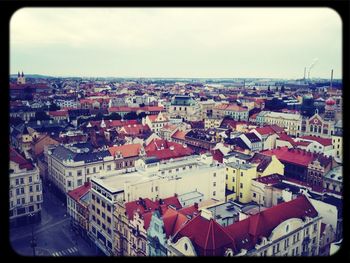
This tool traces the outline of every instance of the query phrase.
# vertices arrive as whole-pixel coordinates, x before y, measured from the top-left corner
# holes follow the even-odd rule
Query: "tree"
[[[272,98],[274,99],[268,100],[265,102],[265,108],[272,111],[279,110],[280,110],[286,107],[287,105],[286,103],[281,100],[277,98]]]
[[[138,116],[136,112],[132,111],[133,112],[130,112],[124,115],[124,120],[133,120],[137,119]]]
[[[283,84],[281,87],[281,93],[284,93],[285,92],[285,88]]]
[[[60,110],[60,108],[57,104],[53,103],[49,106],[49,111],[55,111]]]
[[[121,120],[122,119],[121,115],[116,112],[114,112],[109,115],[109,119],[114,120]]]
[[[137,119],[142,120],[142,118],[144,118],[148,115],[144,112],[141,112],[137,115]]]
[[[43,111],[39,111],[35,113],[35,118],[33,119],[38,120],[49,120],[50,118],[47,114],[47,113]]]

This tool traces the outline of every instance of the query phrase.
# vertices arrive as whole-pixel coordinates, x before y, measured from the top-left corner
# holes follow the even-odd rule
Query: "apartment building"
[[[87,234],[89,229],[89,205],[91,200],[90,195],[91,183],[86,181],[83,185],[73,190],[68,192],[67,197],[67,212],[70,217],[71,221],[71,226],[79,232],[82,237],[87,238]]]
[[[21,225],[27,222],[33,222],[41,219],[41,212],[43,199],[42,192],[42,185],[37,166],[33,164],[28,160],[26,159],[14,149],[10,147],[10,165],[9,178],[10,185],[9,189],[10,215],[10,224],[17,225]]]
[[[49,181],[53,183],[61,192],[65,194],[69,191],[81,186],[91,178],[95,176],[99,176],[102,174],[111,172],[116,169],[114,157],[110,155],[109,150],[93,151],[89,144],[85,143],[79,143],[72,145],[59,145],[51,147],[47,152],[48,176]]]
[[[179,117],[185,120],[190,121],[197,121],[202,120],[200,112],[201,112],[200,106],[198,104],[194,99],[189,96],[179,95],[175,95],[172,99],[168,109],[170,117]]]
[[[174,235],[168,243],[168,255],[173,256],[316,256],[319,252],[318,246],[320,237],[321,225],[321,217],[310,202],[305,196],[301,196],[289,202],[285,202],[225,227],[221,227],[210,214],[202,213],[192,219]],[[210,239],[212,242],[205,242]]]
[[[243,203],[246,203],[252,200],[251,199],[250,188],[252,179],[257,178],[257,165],[252,164],[248,163],[241,164],[232,162],[226,164],[226,200],[232,199],[233,200],[237,200]]]
[[[287,113],[277,112],[265,111],[261,111],[257,116],[257,121],[260,125],[261,124],[277,125],[284,128],[287,134],[293,136],[297,137],[301,135],[302,116],[299,114]]]

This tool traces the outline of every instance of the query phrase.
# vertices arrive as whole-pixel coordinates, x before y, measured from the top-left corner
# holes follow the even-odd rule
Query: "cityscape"
[[[341,39],[339,18],[329,9],[302,9],[296,13],[288,9],[269,9],[263,14],[254,9],[163,9],[159,8],[91,9],[25,9],[17,12],[11,21],[11,73],[9,77],[9,199],[10,245],[17,255],[42,257],[117,256],[248,256],[266,257],[279,256],[330,256],[338,252],[343,240],[343,88],[341,62]],[[313,30],[316,23],[324,19],[328,21],[321,34]],[[85,24],[80,22],[83,17],[91,17]],[[39,33],[27,33],[35,27]],[[302,36],[300,42],[294,40],[296,35]],[[181,50],[184,44],[188,45],[188,50]],[[313,47],[316,40],[321,44]]]

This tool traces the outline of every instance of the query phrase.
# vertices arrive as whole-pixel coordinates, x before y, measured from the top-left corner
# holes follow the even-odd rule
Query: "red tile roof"
[[[28,160],[26,159],[14,149],[15,148],[10,147],[10,161],[14,162],[18,164],[20,169],[25,169],[30,170],[34,169],[34,167],[32,163]]]
[[[306,151],[298,149],[288,149],[288,147],[280,147],[280,148],[269,150],[262,151],[261,154],[267,155],[269,156],[276,155],[277,159],[281,161],[287,162],[303,166],[307,166],[315,159],[314,155],[306,152]]]
[[[284,176],[279,174],[270,174],[272,175],[265,176],[258,178],[252,179],[254,180],[261,183],[265,184],[270,185],[276,184],[282,181],[283,178],[284,180]]]
[[[146,155],[149,156],[154,156],[161,160],[165,160],[173,158],[178,158],[180,157],[192,155],[194,152],[191,148],[187,147],[185,147],[179,143],[171,142],[161,139],[154,139],[145,147]]]
[[[141,145],[139,144],[125,144],[127,145],[109,147],[109,149],[108,149],[111,155],[114,156],[118,153],[116,152],[120,152],[124,159],[125,158],[126,158],[138,156],[141,148]]]
[[[58,110],[56,111],[49,111],[49,115],[52,116],[68,116],[68,111],[66,110]]]
[[[205,218],[198,214],[180,229],[175,235],[172,242],[177,242],[181,237],[185,236],[189,238],[194,246],[198,255],[203,256],[223,256],[227,247],[234,247],[234,241],[232,237],[226,232],[224,228],[213,219],[209,220]]]
[[[322,138],[314,136],[303,136],[299,138],[309,140],[315,141],[319,143],[324,146],[328,146],[332,145],[332,139],[330,138]]]
[[[142,215],[150,211],[154,211],[164,205],[167,207],[170,205],[178,209],[182,208],[181,204],[176,196],[172,196],[164,199],[160,199],[156,201],[153,201],[148,198],[141,198],[137,200],[131,202],[125,203],[126,214],[127,214],[129,220],[132,220],[135,211]]]
[[[75,189],[68,192],[68,194],[71,198],[77,202],[79,202],[81,197],[82,197],[87,193],[88,193],[91,188],[91,184],[89,181],[81,186]]]
[[[254,129],[261,135],[268,135],[273,134],[276,132],[269,126],[263,126],[265,127],[261,127]]]
[[[180,130],[176,131],[172,136],[172,138],[173,138],[181,140],[185,140],[185,135],[186,137],[187,132],[181,131]]]
[[[306,216],[314,218],[314,217],[318,216],[318,213],[307,198],[303,194],[291,201],[282,203],[265,210],[248,218],[225,227],[225,230],[234,238],[236,246],[236,253],[243,248],[252,250],[260,237],[268,237],[271,233],[273,229],[283,222],[291,218],[298,218],[302,219]]]
[[[285,141],[289,142],[292,146],[296,146],[298,144],[293,140],[294,139],[285,133],[282,133],[277,136],[279,136],[279,140]]]
[[[150,129],[148,125],[136,124],[132,124],[134,125],[124,125],[120,130],[120,132],[128,135],[139,135],[145,132],[146,131],[150,131]]]

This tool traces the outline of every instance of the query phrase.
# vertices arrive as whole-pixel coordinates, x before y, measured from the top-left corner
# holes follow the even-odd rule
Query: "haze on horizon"
[[[310,78],[329,78],[331,69],[334,69],[334,78],[342,78],[342,21],[334,10],[327,8],[22,8],[13,15],[10,25],[10,71],[12,75],[22,70],[27,74],[38,74],[54,76],[109,77],[212,78],[303,78],[304,70],[317,60],[310,73]]]

